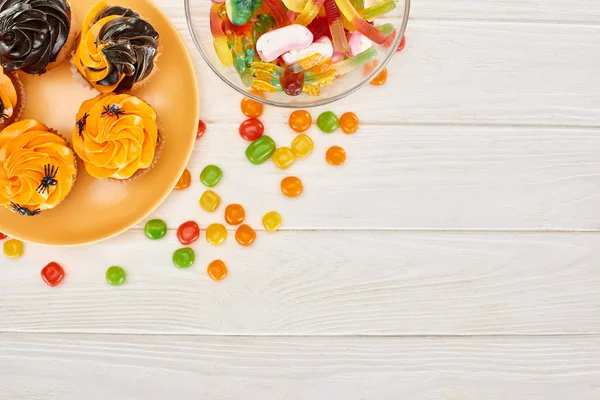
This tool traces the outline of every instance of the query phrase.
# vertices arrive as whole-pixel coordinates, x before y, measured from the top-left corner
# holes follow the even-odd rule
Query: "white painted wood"
[[[594,337],[422,338],[200,337],[96,335],[25,335],[5,334],[0,337],[0,391],[6,399],[48,400],[52,399],[71,400],[139,399],[150,400],[226,399],[347,400],[466,400],[529,400],[533,399],[556,400],[572,399],[595,400],[600,398],[599,337]]]
[[[360,231],[352,232],[282,232],[275,234],[260,232],[254,247],[242,248],[230,237],[224,245],[214,248],[202,239],[192,246],[197,252],[197,263],[187,270],[179,270],[171,264],[171,252],[180,247],[173,232],[161,241],[151,242],[140,232],[133,231],[102,244],[78,248],[45,248],[28,245],[25,257],[19,261],[0,260],[0,331],[129,333],[326,335],[353,334],[417,335],[423,334],[509,334],[600,333],[600,276],[596,273],[600,234],[436,233],[431,232],[413,233]],[[52,260],[62,263],[68,274],[61,287],[48,288],[39,277],[40,268]],[[206,276],[206,265],[215,258],[222,258],[229,266],[230,276],[218,284]],[[121,265],[128,271],[128,283],[121,287],[111,287],[104,280],[105,270],[112,265]]]

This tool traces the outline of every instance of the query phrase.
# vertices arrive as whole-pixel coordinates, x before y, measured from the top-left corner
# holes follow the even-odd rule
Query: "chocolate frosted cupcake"
[[[41,74],[69,58],[72,52],[78,32],[68,2],[64,0],[0,0],[0,63],[6,71],[11,72],[19,70],[31,74]]]
[[[117,6],[108,6],[104,1],[94,7],[85,18],[80,41],[72,61],[74,66],[88,83],[102,93],[135,90],[148,81],[156,68],[155,63],[158,53],[158,44],[159,34],[150,23],[141,18],[134,10]]]

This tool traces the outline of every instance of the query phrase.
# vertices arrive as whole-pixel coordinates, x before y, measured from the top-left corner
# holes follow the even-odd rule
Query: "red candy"
[[[196,138],[197,140],[201,138],[204,134],[206,130],[206,124],[201,120],[199,120],[198,125],[197,135]]]
[[[264,131],[264,126],[261,121],[255,118],[251,118],[242,122],[239,128],[239,133],[242,138],[249,141],[253,141],[259,138],[263,135]]]
[[[2,240],[6,238],[8,236],[0,232],[0,240]]]
[[[397,52],[399,52],[403,50],[405,46],[406,40],[406,36],[403,36],[399,45],[397,49]]]
[[[200,229],[198,225],[195,221],[188,221],[179,226],[177,233],[177,237],[179,241],[182,245],[188,245],[198,240],[200,233]]]
[[[284,72],[280,79],[280,83],[283,91],[288,95],[292,96],[296,96],[301,95],[304,84],[305,77],[304,72],[294,73],[291,67],[287,67]]]
[[[313,42],[324,36],[331,37],[331,35],[327,18],[315,18],[307,27],[313,35]]]
[[[51,262],[43,268],[41,272],[41,276],[45,283],[52,287],[54,287],[61,283],[64,278],[65,274],[64,270],[57,262]]]

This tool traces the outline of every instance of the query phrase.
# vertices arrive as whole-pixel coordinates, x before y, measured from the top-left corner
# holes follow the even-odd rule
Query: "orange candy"
[[[183,190],[189,187],[191,183],[191,175],[188,169],[185,169],[183,173],[177,183],[174,189],[177,190]]]
[[[236,204],[231,204],[226,207],[225,212],[225,221],[230,225],[236,225],[240,224],[244,221],[245,217],[245,211],[242,205]]]
[[[214,260],[208,265],[207,269],[207,273],[212,280],[218,281],[222,280],[227,276],[228,272],[227,268],[225,264],[222,260]]]
[[[256,238],[256,233],[254,229],[244,223],[243,225],[240,225],[236,232],[235,236],[236,240],[240,245],[245,246],[249,246],[253,244]]]
[[[349,112],[345,112],[340,118],[340,125],[343,131],[347,134],[351,134],[355,132],[358,128],[359,124],[359,120],[356,114]]]
[[[245,96],[241,101],[240,106],[242,113],[248,117],[253,118],[257,118],[261,116],[263,112],[264,108],[263,104],[255,101]]]
[[[308,111],[302,110],[296,110],[290,114],[289,120],[288,122],[291,129],[297,132],[303,132],[309,129],[312,123],[312,119],[311,115]]]
[[[332,146],[327,150],[326,157],[327,162],[332,165],[337,166],[344,164],[346,157],[346,155],[344,149],[338,146]]]
[[[284,178],[281,182],[281,190],[284,195],[291,198],[299,196],[303,191],[303,186],[302,181],[298,178],[294,176]]]
[[[383,69],[370,83],[373,85],[380,86],[384,84],[386,82],[388,74],[387,68],[383,68]]]

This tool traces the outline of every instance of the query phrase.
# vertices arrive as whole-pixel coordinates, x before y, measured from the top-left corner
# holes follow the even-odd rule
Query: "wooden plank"
[[[449,399],[523,400],[530,399],[561,400],[566,399],[591,400],[600,398],[599,337],[581,337],[450,338],[446,337],[410,338],[220,337],[100,335],[37,335],[5,334],[0,337],[0,390],[5,398],[34,400],[51,399],[182,399],[218,399],[359,400],[395,400],[399,399],[428,400]]]
[[[180,247],[172,232],[163,240],[151,243],[137,230],[103,244],[78,248],[46,248],[28,245],[24,258],[18,261],[0,258],[0,332],[84,332],[114,333],[331,335],[506,334],[600,333],[600,277],[596,272],[600,234],[443,233],[357,232],[283,232],[272,234],[260,232],[254,248],[242,248],[231,238],[221,247],[208,246],[203,239],[193,246],[197,254],[196,265],[186,270],[179,270],[171,264],[171,252]],[[49,261],[61,262],[69,274],[60,287],[50,289],[40,280],[39,271]],[[215,258],[221,258],[229,265],[230,275],[224,282],[214,283],[206,275],[206,265]],[[121,287],[110,287],[104,280],[105,270],[112,265],[122,265],[128,272],[128,283]]]

